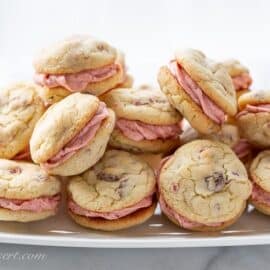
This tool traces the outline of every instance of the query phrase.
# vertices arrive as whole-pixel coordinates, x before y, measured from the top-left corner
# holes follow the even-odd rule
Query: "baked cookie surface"
[[[147,163],[134,155],[127,152],[114,150],[108,150],[100,161],[92,168],[81,175],[73,177],[68,185],[68,192],[76,204],[83,208],[94,211],[103,212],[108,212],[121,209],[133,205],[137,203],[147,196],[152,195],[155,189],[156,180],[153,171]]]
[[[116,60],[117,54],[117,50],[104,41],[98,40],[90,36],[84,35],[76,35],[67,38],[56,43],[48,47],[41,50],[34,60],[34,67],[36,71],[40,73],[55,74],[73,73],[88,69],[93,69],[111,64]]]
[[[4,88],[0,92],[0,157],[9,159],[14,157],[17,154],[27,149],[34,127],[39,118],[41,117],[45,110],[42,99],[39,97],[38,92],[40,87],[31,83],[19,82],[21,83],[16,83]]]
[[[192,142],[184,145],[177,150],[165,163],[160,170],[158,183],[160,195],[171,210],[188,220],[190,222],[195,224],[193,229],[204,230],[203,226],[210,227],[223,227],[232,223],[236,218],[240,216],[245,208],[247,199],[251,193],[251,184],[244,166],[229,147],[224,144],[207,140],[196,140]]]

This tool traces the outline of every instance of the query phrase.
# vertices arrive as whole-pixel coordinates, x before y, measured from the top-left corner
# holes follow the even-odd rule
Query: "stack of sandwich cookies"
[[[122,83],[125,79],[125,70],[123,54],[107,43],[88,36],[72,36],[53,45],[41,51],[34,61],[34,66],[36,73],[34,77],[35,82],[42,86],[58,90],[59,88],[63,88],[71,92],[87,92],[96,95],[100,95]]]
[[[0,158],[15,159],[30,159],[29,146],[29,141],[36,123],[45,111],[45,107],[38,93],[40,87],[30,83],[16,83],[0,90]]]
[[[244,166],[229,147],[223,143],[206,140],[196,140],[186,144],[180,148],[171,156],[164,160],[161,164],[158,179],[159,202],[163,213],[172,221],[176,224],[186,229],[197,231],[218,231],[227,227],[235,222],[241,215],[245,209],[247,201],[251,193],[251,184]]]
[[[61,182],[56,177],[50,176],[42,169],[37,165],[26,162],[20,162],[2,159],[0,159],[0,220],[5,221],[30,222],[47,218],[56,214],[60,201]]]
[[[162,90],[168,98],[170,103],[187,119],[191,126],[201,133],[207,134],[217,132],[225,121],[225,115],[233,116],[237,113],[236,96],[232,81],[228,73],[224,67],[207,58],[202,52],[191,49],[182,51],[178,50],[175,54],[175,59],[170,62],[167,66],[161,67],[158,76],[158,81]]]
[[[71,217],[75,222],[85,227],[99,230],[112,231],[126,228],[143,223],[153,215],[156,207],[155,189],[156,183],[154,172],[147,163],[136,156],[127,152],[115,150],[110,150],[105,153],[103,158],[93,167],[80,176],[75,176],[71,178],[67,188],[68,190],[68,210]]]
[[[251,164],[250,169],[250,174],[252,181],[253,186],[252,193],[250,198],[250,202],[254,205],[257,210],[267,215],[270,215],[270,180],[269,176],[270,168],[269,166],[270,162],[270,153],[269,149],[264,151],[260,152]]]
[[[102,96],[101,99],[111,108],[115,111],[117,119],[115,128],[110,139],[110,145],[113,147],[131,151],[138,153],[160,153],[169,152],[179,146],[179,135],[181,132],[181,123],[182,117],[169,103],[164,94],[159,90],[146,87],[142,89],[127,89],[123,88],[115,89]]]
[[[265,91],[254,92],[256,91],[249,92],[244,94],[239,97],[238,102],[239,112],[236,117],[237,124],[243,137],[247,139],[249,143],[257,147],[261,148],[265,148],[270,146],[270,127],[269,123],[270,119],[270,91]]]
[[[249,88],[252,83],[252,79],[249,72],[248,68],[243,65],[237,60],[233,59],[230,59],[223,62],[222,63],[228,72],[231,77],[237,96],[238,97],[245,93],[249,91]]]
[[[115,120],[114,112],[106,107],[104,103],[99,101],[97,97],[88,94],[74,93],[57,103],[52,105],[40,119],[36,125],[31,138],[30,143],[31,156],[34,162],[38,163],[51,174],[59,175],[63,176],[74,175],[81,173],[93,165],[103,156],[112,131],[113,131]]]

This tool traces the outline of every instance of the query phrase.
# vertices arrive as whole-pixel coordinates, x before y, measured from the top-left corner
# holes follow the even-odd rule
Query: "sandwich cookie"
[[[81,173],[93,165],[103,156],[112,131],[113,131],[115,120],[114,112],[106,107],[104,103],[99,101],[97,97],[88,94],[74,93],[57,103],[51,106],[41,118],[36,125],[30,141],[30,149],[32,158],[34,162],[38,163],[51,174],[59,175],[63,176],[74,175]]]
[[[244,94],[239,97],[238,102],[239,112],[236,117],[237,124],[243,137],[247,139],[249,143],[259,148],[265,148],[270,146],[270,92],[265,90],[258,92],[253,91]]]
[[[156,207],[155,188],[156,182],[154,172],[147,163],[136,156],[127,152],[115,150],[110,150],[105,153],[103,158],[93,167],[81,175],[72,177],[68,185],[68,210],[71,217],[74,221],[82,226],[98,230],[113,231],[128,228],[143,223],[153,215]]]
[[[56,177],[47,175],[47,172],[42,169],[37,165],[27,162],[20,162],[3,159],[0,159],[0,220],[5,221],[30,222],[47,218],[56,214],[60,202],[61,182]]]
[[[223,143],[206,140],[196,140],[182,146],[171,156],[161,162],[158,178],[159,202],[163,213],[174,223],[186,229],[196,231],[219,231],[233,224],[241,215],[245,209],[249,197],[251,193],[251,184],[244,166],[229,147]]]
[[[226,69],[221,65],[209,59],[200,51],[191,49],[185,50],[177,50],[175,54],[175,59],[169,62],[168,66],[161,67],[158,76],[158,81],[162,90],[168,98],[170,103],[185,117],[192,127],[201,133],[206,134],[217,132],[225,121],[226,114],[231,116],[235,115],[237,111],[236,96],[232,81]]]
[[[222,63],[228,72],[233,82],[234,87],[236,91],[237,99],[241,95],[249,91],[249,88],[252,83],[252,79],[250,74],[248,68],[243,65],[237,60],[233,59],[230,59],[223,62]]]
[[[64,88],[71,92],[87,92],[97,96],[100,95],[122,83],[125,79],[125,71],[124,58],[123,54],[107,43],[85,35],[76,35],[61,41],[41,51],[34,60],[34,66],[36,73],[34,77],[34,81],[42,86],[45,86],[49,88]]]
[[[260,152],[257,156],[252,162],[250,168],[250,174],[252,181],[253,186],[252,193],[250,199],[250,201],[254,206],[257,210],[267,215],[270,215],[270,166],[269,168],[270,160],[270,153],[269,149],[264,151]]]
[[[40,87],[34,84],[21,82],[13,84],[5,88],[1,89],[0,94],[0,158],[13,159],[30,159],[29,150],[29,141],[36,123],[45,111],[45,107],[38,93]]]
[[[209,134],[202,134],[198,132],[189,125],[184,128],[182,133],[180,136],[181,143],[184,144],[192,141],[198,139],[206,139],[221,142],[228,145],[235,153],[238,157],[244,164],[248,164],[251,160],[253,155],[253,147],[246,139],[241,137],[239,129],[236,124],[230,123],[225,123],[217,133]]]
[[[111,91],[102,96],[101,99],[111,108],[115,111],[117,119],[115,128],[110,139],[110,145],[113,147],[135,152],[138,153],[161,153],[168,152],[179,146],[179,135],[181,132],[181,123],[182,117],[169,103],[166,97],[160,90],[151,88],[135,89],[118,88]]]

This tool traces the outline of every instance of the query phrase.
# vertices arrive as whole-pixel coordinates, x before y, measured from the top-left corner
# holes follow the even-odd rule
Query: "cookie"
[[[252,79],[248,68],[241,64],[238,60],[232,59],[228,59],[221,63],[226,69],[231,77],[235,90],[236,90],[237,98],[241,95],[249,91],[249,88],[252,83]]]
[[[40,220],[56,214],[60,200],[61,184],[58,178],[48,175],[48,173],[37,165],[27,162],[22,162],[0,159],[0,220],[5,221],[9,221],[26,222]]]
[[[68,210],[71,217],[74,221],[82,226],[99,230],[112,231],[126,228],[140,224],[153,215],[156,206],[155,191],[156,179],[153,171],[149,165],[137,156],[124,151],[114,150],[108,150],[100,161],[89,170],[78,176],[71,177],[67,187],[68,193]]]
[[[111,137],[110,146],[139,153],[143,152],[154,153],[161,153],[170,151],[179,146],[179,135],[181,132],[181,123],[182,117],[169,103],[166,97],[160,90],[152,88],[137,89],[135,88],[128,89],[124,88],[118,88],[111,91],[102,96],[101,98],[115,113],[117,118],[115,128]]]
[[[174,222],[185,229],[197,231],[218,231],[230,225],[236,221],[245,209],[248,197],[251,193],[251,184],[248,178],[247,172],[244,166],[239,160],[231,149],[225,144],[208,140],[196,140],[180,147],[174,154],[163,161],[160,167],[158,178],[159,202],[163,213],[167,216]]]
[[[39,164],[50,173],[63,176],[74,175],[81,173],[95,164],[103,155],[111,133],[113,131],[115,120],[114,112],[106,107],[104,103],[99,101],[96,97],[88,94],[74,93],[65,98],[59,102],[51,106],[41,118],[36,125],[30,141],[30,148],[32,159]]]
[[[249,143],[255,147],[262,148],[266,148],[270,146],[270,95],[269,91],[263,90],[261,91],[254,91],[244,94],[238,98],[238,102],[239,112],[236,117],[237,124],[243,137],[247,139]]]
[[[45,107],[41,98],[39,97],[38,92],[40,87],[30,83],[22,82],[18,83],[15,83],[0,90],[0,158],[4,158],[9,159],[16,158],[16,155],[20,155],[26,152],[28,148],[30,138],[36,123],[45,111]]]
[[[192,141],[198,139],[206,139],[221,142],[228,145],[235,153],[238,157],[244,164],[248,164],[251,160],[253,156],[253,149],[252,145],[250,145],[246,139],[241,137],[239,129],[235,123],[226,123],[222,125],[222,126],[219,132],[212,134],[202,134],[198,132],[189,125],[184,128],[183,132],[180,136],[181,143],[184,144]]]
[[[269,176],[270,170],[269,164],[270,160],[270,153],[269,149],[264,151],[260,152],[252,162],[249,170],[252,181],[253,186],[252,193],[250,198],[250,202],[254,205],[257,210],[267,215],[270,215],[270,180]]]
[[[162,91],[166,94],[170,103],[185,117],[192,127],[201,133],[206,134],[214,133],[221,129],[221,125],[225,122],[225,115],[235,115],[237,111],[236,100],[236,96],[232,81],[227,71],[222,65],[215,62],[206,57],[203,53],[197,50],[189,49],[183,51],[179,50],[175,52],[175,59],[170,62],[168,66],[161,67],[158,76],[158,81]]]
[[[124,54],[105,42],[86,35],[77,35],[65,39],[56,43],[41,51],[36,57],[34,61],[34,67],[36,72],[34,79],[36,83],[53,89],[61,87],[71,92],[86,92],[96,95],[100,95],[122,83],[125,78]]]

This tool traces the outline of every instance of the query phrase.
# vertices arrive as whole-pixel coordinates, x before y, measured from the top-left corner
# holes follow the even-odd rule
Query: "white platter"
[[[108,233],[84,229],[74,223],[65,215],[64,211],[61,211],[58,216],[42,221],[26,224],[22,224],[10,222],[0,222],[0,243],[9,243],[50,246],[83,247],[131,248],[144,248],[149,247],[153,248],[166,247],[190,247],[213,246],[230,246],[247,245],[270,244],[270,218],[259,213],[250,207],[237,223],[231,227],[219,233],[197,233],[185,231],[170,223],[164,216],[160,215],[159,208],[156,213],[148,222],[137,227],[117,232],[112,232]]]

